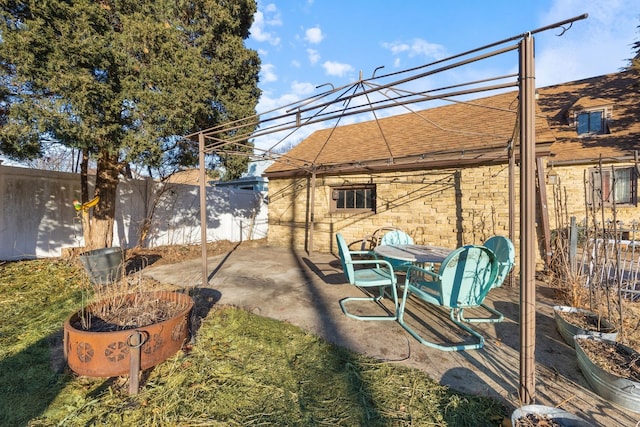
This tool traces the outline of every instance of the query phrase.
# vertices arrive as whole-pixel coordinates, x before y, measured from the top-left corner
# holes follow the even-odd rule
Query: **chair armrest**
[[[359,250],[361,251],[350,251],[348,252],[352,255],[370,255],[371,253],[371,251],[363,250]]]
[[[413,265],[412,265],[407,269],[405,281],[407,284],[410,282],[412,273],[417,272],[415,273],[419,273],[423,275],[427,275],[431,277],[436,280],[440,280],[441,276],[437,273],[433,272],[432,270],[423,268],[419,266]]]
[[[371,235],[364,236],[362,239],[361,247],[361,251],[366,251],[367,244],[368,245],[371,247],[375,247],[375,243],[374,236],[370,234]]]
[[[406,299],[410,292],[417,293],[423,297],[427,294],[431,294],[434,298],[438,298],[440,286],[440,275],[428,269],[413,265],[408,268],[405,278],[405,282],[402,299]],[[419,280],[415,280],[412,276],[417,274],[421,276]],[[431,278],[431,280],[426,280],[423,278]]]
[[[351,264],[356,264],[360,265],[367,264],[375,264],[379,266],[380,264],[385,265],[393,274],[393,267],[390,262],[387,261],[382,259],[367,259],[365,260],[352,260]]]

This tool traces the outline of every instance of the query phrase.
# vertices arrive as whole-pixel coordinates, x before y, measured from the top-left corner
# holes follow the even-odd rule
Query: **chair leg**
[[[449,345],[436,343],[429,341],[424,338],[416,331],[407,324],[404,320],[405,309],[408,296],[407,292],[405,292],[398,311],[398,323],[419,342],[424,345],[430,347],[443,351],[460,351],[483,348],[484,342],[484,337],[467,326],[456,320],[453,316],[453,311],[451,314],[451,320],[462,329],[468,332],[475,338],[477,342],[466,344],[453,344]]]
[[[495,323],[500,322],[504,320],[504,315],[500,312],[488,306],[483,303],[479,305],[496,317],[482,318],[465,318],[463,314],[463,309],[460,309],[458,313],[457,318],[461,321],[469,323]]]
[[[349,301],[367,301],[378,302],[384,298],[384,287],[379,288],[380,295],[373,297],[347,297],[340,300],[339,303],[344,314],[349,317],[359,320],[397,320],[399,306],[397,292],[395,286],[391,286],[392,300],[394,304],[393,313],[390,315],[385,316],[365,315],[358,315],[351,313],[347,310],[346,306]]]

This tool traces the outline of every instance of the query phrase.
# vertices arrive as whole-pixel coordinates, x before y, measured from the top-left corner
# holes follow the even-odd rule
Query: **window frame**
[[[612,195],[615,199],[616,206],[631,206],[636,207],[638,204],[638,172],[634,166],[621,166],[607,169],[593,168],[589,169],[589,178],[591,186],[590,197],[590,205],[600,201],[601,184],[605,186],[604,193],[609,194],[604,200],[605,207],[613,205]],[[616,195],[616,186],[619,191],[624,191],[624,197],[620,197],[620,201]],[[628,177],[620,177],[623,171],[628,173]],[[627,183],[627,190],[621,187]],[[604,179],[599,178],[601,171]],[[615,176],[612,177],[612,171]],[[618,181],[624,178],[624,181]]]
[[[370,212],[375,213],[376,211],[376,207],[377,197],[375,184],[352,184],[348,185],[334,186],[330,187],[330,212],[336,213]],[[359,199],[357,193],[363,190],[362,199],[362,207],[357,207]],[[367,191],[371,191],[369,197],[367,198],[366,193]],[[341,200],[343,202],[343,206],[338,206]],[[353,192],[351,197],[346,192]],[[347,204],[353,205],[353,207],[344,206]],[[370,206],[367,206],[367,200],[369,201]]]
[[[609,121],[612,116],[612,107],[599,107],[597,108],[588,108],[573,112],[573,122],[576,132],[579,137],[583,137],[607,134],[609,133]],[[582,124],[581,123],[581,117],[587,116],[587,128],[585,131],[581,131]],[[597,112],[599,116],[599,124],[595,130],[596,125],[592,125],[592,118]]]
[[[605,126],[604,125],[604,110],[597,110],[595,111],[584,111],[577,114],[576,119],[577,124],[576,128],[579,135],[590,135],[603,134]]]

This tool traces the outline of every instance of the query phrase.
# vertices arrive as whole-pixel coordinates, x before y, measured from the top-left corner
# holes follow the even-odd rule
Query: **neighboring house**
[[[166,179],[166,183],[177,184],[183,184],[199,186],[200,184],[200,172],[198,168],[194,168],[178,171],[172,174]]]
[[[393,225],[408,231],[416,242],[455,247],[470,243],[479,243],[493,234],[508,235],[510,222],[514,225],[514,241],[518,246],[519,220],[509,219],[519,215],[518,119],[518,92],[506,93],[376,120],[316,131],[285,155],[297,162],[276,162],[264,172],[269,179],[269,243],[276,245],[290,245],[298,249],[327,252],[335,250],[335,233],[341,232],[349,242],[354,242],[380,227]],[[536,151],[538,170],[538,184],[544,191],[549,164],[571,194],[572,203],[571,212],[580,218],[584,217],[584,170],[593,179],[594,167],[602,155],[603,163],[621,166],[613,174],[628,178],[628,194],[619,200],[625,204],[625,218],[639,217],[636,205],[637,174],[631,170],[633,152],[638,146],[638,76],[631,71],[539,89],[536,111]],[[538,237],[541,255],[548,249],[549,228],[547,218],[554,219],[544,192],[538,192]],[[515,168],[509,167],[509,153],[515,155]],[[510,182],[515,182],[513,196],[510,198]]]
[[[268,192],[268,179],[262,176],[263,171],[272,164],[274,160],[260,160],[258,161],[253,161],[249,163],[247,172],[240,177],[239,179],[227,181],[209,181],[209,184],[216,187],[228,187],[263,192]]]
[[[612,220],[611,208],[615,201],[616,217],[624,229],[631,227],[633,221],[640,222],[640,210],[638,206],[638,151],[640,147],[640,76],[637,72],[626,71],[538,89],[538,103],[545,114],[556,138],[551,154],[547,160],[547,172],[562,190],[563,196],[560,200],[568,216],[575,216],[578,221],[585,219],[585,208],[591,208],[593,200],[598,205],[604,198],[605,208],[604,221]]]

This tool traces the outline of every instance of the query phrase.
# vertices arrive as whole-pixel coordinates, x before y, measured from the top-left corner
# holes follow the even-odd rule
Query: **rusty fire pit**
[[[165,291],[147,293],[150,298],[176,303],[182,308],[174,315],[168,319],[157,323],[132,329],[104,332],[79,329],[73,325],[79,325],[82,313],[78,312],[70,316],[64,323],[64,354],[70,368],[79,375],[94,377],[112,377],[130,374],[132,364],[131,357],[138,359],[133,362],[139,365],[140,370],[148,369],[162,362],[179,351],[189,336],[189,317],[194,304],[192,298],[184,294]],[[88,306],[86,310],[91,312],[102,303],[98,302]]]

